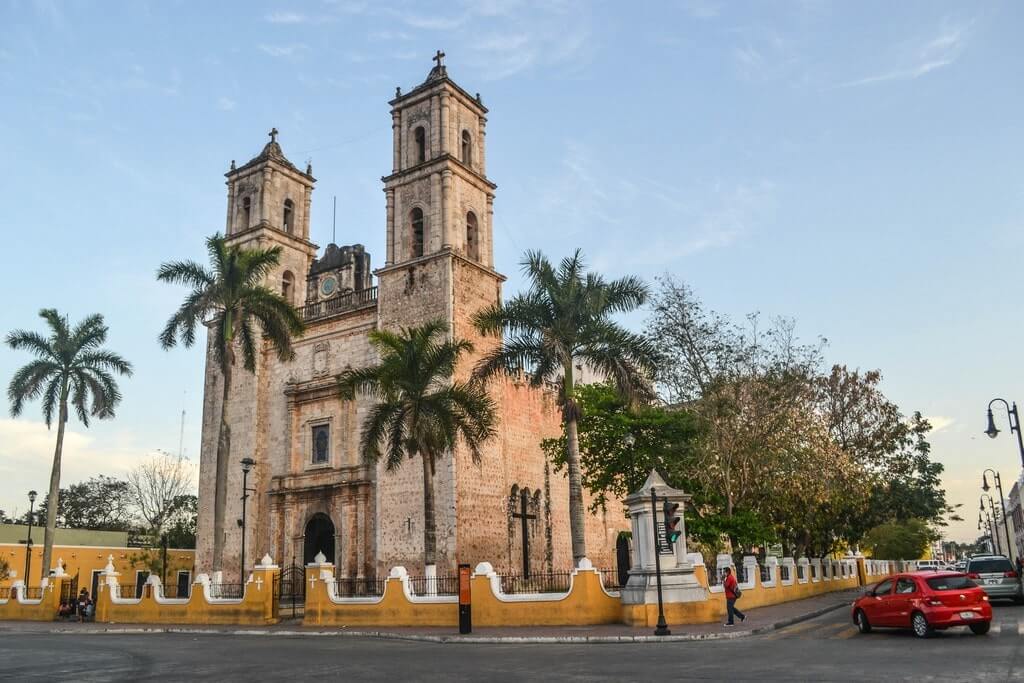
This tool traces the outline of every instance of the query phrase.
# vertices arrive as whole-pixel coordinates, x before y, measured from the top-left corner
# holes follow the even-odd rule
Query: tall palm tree
[[[397,333],[378,330],[370,333],[369,339],[380,355],[379,365],[347,370],[338,378],[341,397],[351,401],[357,391],[375,398],[377,402],[364,421],[360,447],[369,463],[384,458],[388,471],[396,469],[407,459],[420,458],[423,470],[424,496],[424,562],[427,575],[432,575],[436,562],[436,528],[433,480],[436,463],[460,441],[467,447],[474,462],[479,460],[481,446],[495,434],[495,406],[483,386],[475,382],[459,382],[452,379],[459,357],[473,350],[471,342],[447,339],[447,325],[441,321],[433,321],[418,327],[403,328]]]
[[[213,335],[211,349],[223,381],[217,453],[214,512],[214,571],[222,569],[224,551],[227,477],[231,435],[226,413],[236,356],[236,347],[241,351],[244,369],[254,373],[261,343],[254,328],[256,323],[282,361],[293,357],[292,339],[304,332],[304,324],[298,311],[279,294],[264,284],[265,277],[280,263],[281,247],[248,249],[226,245],[226,239],[218,233],[208,238],[206,244],[210,261],[209,268],[191,261],[168,262],[160,266],[156,277],[160,281],[188,286],[192,290],[176,313],[170,317],[159,339],[163,349],[171,349],[179,340],[188,348],[194,344],[198,325],[205,324]]]
[[[649,291],[639,278],[627,277],[609,282],[594,272],[587,273],[580,249],[562,261],[557,269],[539,251],[528,251],[521,266],[530,283],[529,289],[504,303],[497,303],[478,312],[472,321],[481,333],[503,337],[502,342],[481,359],[474,371],[476,377],[483,378],[502,372],[523,370],[529,373],[533,386],[553,381],[560,384],[562,415],[567,439],[570,521],[573,561],[576,566],[586,554],[583,499],[579,456],[578,421],[580,410],[575,398],[575,369],[578,362],[612,379],[620,394],[631,400],[647,400],[652,394],[649,378],[653,376],[655,357],[653,346],[645,337],[626,330],[611,319],[612,314],[634,310],[645,302]]]
[[[114,375],[132,376],[132,365],[114,352],[101,348],[107,337],[108,328],[100,314],[90,315],[71,329],[67,318],[60,316],[55,309],[42,309],[39,314],[49,326],[49,336],[27,330],[14,330],[7,335],[6,342],[11,349],[31,351],[37,358],[16,371],[8,386],[11,416],[16,417],[22,413],[25,403],[41,396],[44,419],[49,429],[57,412],[57,437],[51,472],[44,539],[44,552],[41,573],[45,577],[51,566],[52,551],[59,501],[63,442],[70,403],[83,425],[88,427],[90,417],[101,419],[114,418],[114,409],[122,398]]]

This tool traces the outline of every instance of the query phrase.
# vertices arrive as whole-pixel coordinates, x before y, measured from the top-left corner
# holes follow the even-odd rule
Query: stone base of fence
[[[212,584],[206,574],[197,575],[188,599],[164,598],[158,576],[151,576],[144,587],[141,598],[121,597],[117,579],[118,575],[109,563],[98,585],[95,618],[97,622],[161,624],[260,625],[276,623],[274,591],[279,570],[266,556],[263,562],[255,567],[246,584],[238,588],[241,598],[218,597],[218,585]]]
[[[41,587],[26,588],[22,581],[16,581],[10,588],[5,590],[5,597],[0,598],[0,620],[41,621],[51,621],[55,619],[60,606],[62,585],[69,577],[60,575],[42,579]]]

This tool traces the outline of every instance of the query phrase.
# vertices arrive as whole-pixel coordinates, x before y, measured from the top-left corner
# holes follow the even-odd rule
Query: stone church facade
[[[393,135],[392,171],[383,178],[386,203],[386,253],[383,266],[371,271],[371,257],[361,245],[328,245],[322,255],[309,239],[309,216],[314,180],[311,167],[301,170],[286,160],[274,132],[259,156],[227,173],[228,194],[226,231],[231,245],[283,248],[281,264],[266,282],[301,309],[308,331],[294,343],[295,358],[282,363],[268,347],[260,354],[255,372],[234,371],[227,414],[232,429],[223,568],[226,577],[237,576],[241,539],[242,457],[252,457],[257,463],[247,480],[246,568],[266,552],[283,565],[306,563],[321,550],[346,578],[380,575],[401,564],[415,574],[423,569],[423,481],[420,463],[409,460],[394,472],[364,461],[359,448],[361,425],[371,406],[363,396],[347,402],[337,396],[336,377],[347,368],[365,366],[378,360],[367,336],[374,329],[395,330],[434,319],[445,320],[456,337],[472,340],[477,350],[456,372],[465,379],[479,355],[496,341],[478,336],[470,321],[476,311],[499,300],[504,277],[493,269],[493,204],[496,187],[486,176],[486,107],[449,78],[440,58],[425,82],[390,101]],[[482,459],[475,463],[461,446],[438,463],[434,480],[437,522],[438,574],[454,571],[456,563],[488,561],[500,570],[522,571],[522,521],[511,516],[527,501],[530,564],[534,572],[572,567],[566,473],[555,473],[539,447],[541,439],[559,434],[560,419],[554,391],[529,387],[523,377],[509,376],[491,381],[490,390],[499,410],[498,434],[484,446]],[[207,353],[200,480],[197,568],[207,572],[212,568],[216,458],[222,377]],[[587,514],[587,550],[595,566],[614,566],[616,538],[628,526],[619,507],[611,506],[606,513]]]

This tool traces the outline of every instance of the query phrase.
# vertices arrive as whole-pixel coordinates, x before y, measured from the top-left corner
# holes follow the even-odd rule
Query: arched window
[[[289,271],[285,271],[282,276],[281,291],[282,296],[289,304],[294,305],[294,275]]]
[[[293,233],[293,227],[294,205],[291,199],[286,199],[284,202],[283,217],[283,226],[285,231],[289,233]]]
[[[472,149],[472,141],[471,136],[468,130],[463,130],[461,140],[461,157],[462,163],[468,166],[472,165],[471,157]]]
[[[247,197],[243,198],[242,203],[241,215],[242,221],[240,227],[241,231],[250,227],[251,223],[251,197]]]
[[[414,208],[411,213],[412,243],[412,257],[418,257],[423,255],[424,251],[424,219],[422,210],[418,208]]]
[[[465,245],[467,257],[474,260],[479,261],[479,239],[477,218],[473,212],[468,212],[466,219],[466,232]]]
[[[424,127],[420,126],[415,129],[414,136],[416,159],[415,163],[421,163],[426,161],[426,132]]]

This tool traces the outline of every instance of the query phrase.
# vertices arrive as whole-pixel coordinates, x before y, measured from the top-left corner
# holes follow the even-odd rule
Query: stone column
[[[441,214],[441,244],[442,248],[447,248],[451,247],[453,243],[452,236],[452,212],[451,208],[452,184],[452,170],[446,169],[441,173],[442,181]]]
[[[392,173],[396,173],[399,169],[401,159],[400,155],[401,147],[401,118],[399,110],[392,110],[393,142],[393,166]]]
[[[488,267],[493,269],[494,265],[493,252],[493,235],[494,231],[493,220],[494,211],[493,207],[494,197],[488,194],[487,198],[486,221],[486,230],[482,230],[483,235],[479,235],[477,239],[481,239],[482,243],[480,246],[482,250],[482,260]]]
[[[385,265],[391,265],[395,260],[395,193],[394,189],[385,189],[386,201],[386,261]]]
[[[429,142],[430,146],[430,158],[436,158],[441,152],[441,134],[442,134],[440,122],[440,98],[435,94],[431,99],[431,122],[430,129],[431,137]]]
[[[300,224],[302,228],[300,235],[303,239],[309,240],[310,232],[310,221],[311,199],[312,188],[308,186],[304,187],[303,209],[303,213]]]
[[[262,176],[262,185],[260,195],[260,203],[259,207],[260,215],[260,222],[269,220],[269,215],[268,197],[271,185],[272,176],[273,170],[268,166],[264,166]]]
[[[225,183],[228,187],[227,200],[227,217],[226,222],[225,235],[231,235],[232,231],[232,220],[234,215],[235,197],[235,181],[229,181]]]
[[[486,148],[485,141],[486,130],[485,132],[486,117],[481,116],[478,120],[478,153],[478,168],[480,175],[487,177],[486,176],[486,167],[485,152]]]
[[[442,181],[440,172],[435,172],[430,176],[431,205],[430,218],[428,226],[429,233],[427,242],[424,246],[424,254],[432,253],[438,251],[441,243],[442,219]]]
[[[357,527],[356,532],[357,536],[356,543],[357,577],[361,578],[365,576],[365,565],[366,557],[365,548],[366,534],[365,530],[366,520],[365,508],[366,502],[364,493],[361,490],[356,496],[356,523]]]
[[[450,153],[451,149],[450,113],[450,94],[446,91],[442,91],[440,95],[440,123],[439,127],[441,135],[441,154]]]

